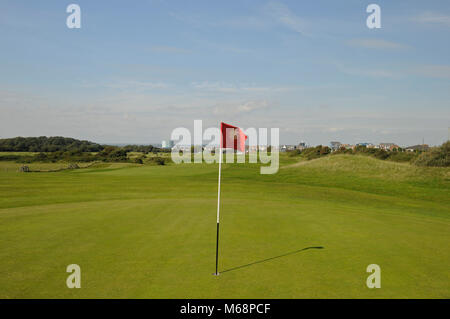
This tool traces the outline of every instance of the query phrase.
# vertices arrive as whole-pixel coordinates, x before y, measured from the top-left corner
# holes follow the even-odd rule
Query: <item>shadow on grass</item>
[[[251,266],[257,264],[265,262],[279,258],[288,256],[296,254],[306,250],[313,249],[322,249],[325,247],[319,246],[316,246],[312,247],[308,247],[304,248],[294,251],[290,252],[280,255],[264,259],[260,260],[247,264],[228,269],[224,270],[220,272],[221,274],[224,273],[232,271]]]

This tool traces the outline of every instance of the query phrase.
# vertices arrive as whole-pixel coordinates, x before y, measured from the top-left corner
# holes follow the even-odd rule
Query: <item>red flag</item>
[[[234,126],[221,122],[221,148],[232,148],[241,152],[245,152],[245,142],[247,137],[239,127]]]

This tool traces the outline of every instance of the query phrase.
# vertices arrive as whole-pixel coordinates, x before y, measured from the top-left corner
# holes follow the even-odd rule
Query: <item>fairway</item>
[[[260,175],[258,164],[227,164],[222,167],[221,227],[219,276],[214,277],[218,165],[190,164],[157,166],[130,164],[97,164],[87,168],[54,172],[18,173],[13,162],[0,162],[0,298],[450,298],[450,168],[424,168],[362,156],[338,155],[302,162],[282,154],[280,171],[273,175]],[[66,284],[68,264],[78,264],[81,268],[81,289],[68,289]],[[381,268],[381,289],[368,289],[366,266],[377,263]]]

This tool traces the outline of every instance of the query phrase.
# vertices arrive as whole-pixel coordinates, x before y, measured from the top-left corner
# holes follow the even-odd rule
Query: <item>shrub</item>
[[[304,157],[309,160],[325,156],[329,154],[330,154],[331,150],[330,148],[326,146],[318,145],[319,146],[308,148],[307,148],[300,154]]]
[[[398,162],[409,162],[412,160],[416,158],[417,154],[413,152],[392,152],[388,158],[388,160]]]
[[[93,142],[77,140],[77,139],[61,137],[48,137],[42,136],[40,137],[19,137],[3,139],[0,139],[0,151],[29,152],[42,152],[65,151],[75,149],[79,149],[85,152],[94,152],[102,150],[103,146]]]
[[[149,159],[149,163],[152,163],[156,165],[165,165],[166,163],[166,162],[165,158],[159,157],[152,157]]]
[[[381,149],[378,149],[377,152],[374,153],[374,157],[382,160],[386,160],[388,158],[390,154],[386,151]]]
[[[414,162],[415,165],[420,166],[429,166],[442,167],[446,167],[450,166],[450,141],[446,142],[439,147],[435,147],[428,151],[422,152],[417,158]]]
[[[22,156],[18,155],[1,155],[0,157],[0,161],[17,161],[22,159]]]

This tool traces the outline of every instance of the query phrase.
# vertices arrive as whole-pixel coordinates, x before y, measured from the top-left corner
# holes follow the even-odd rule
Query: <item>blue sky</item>
[[[203,119],[204,127],[215,126],[221,120],[243,127],[279,127],[281,143],[297,143],[303,140],[311,144],[328,144],[332,139],[347,143],[368,142],[394,142],[407,146],[424,142],[435,145],[447,140],[450,118],[450,3],[446,1],[241,1],[67,1],[4,1],[0,2],[0,137],[54,135],[68,136],[101,142],[132,143],[154,143],[168,138],[175,127],[193,127],[193,119]],[[366,25],[366,6],[376,2],[381,8],[382,29],[369,29]],[[81,6],[81,29],[68,29],[66,25],[66,8],[71,2]]]

